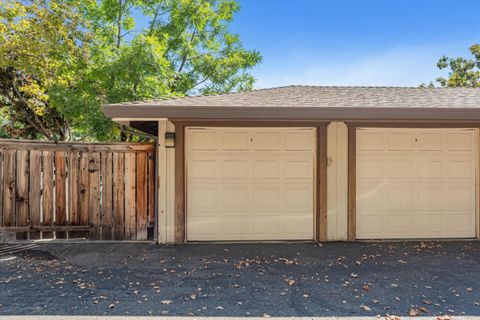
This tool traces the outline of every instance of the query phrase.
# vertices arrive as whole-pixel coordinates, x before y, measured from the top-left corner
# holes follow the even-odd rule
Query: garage
[[[480,238],[480,223],[478,178],[480,160],[477,155],[480,129],[480,90],[476,88],[342,87],[309,86],[295,85],[232,93],[119,103],[104,106],[105,115],[124,125],[128,124],[157,138],[157,234],[159,243],[177,243],[204,241],[268,241],[287,240],[350,241],[374,239],[437,239]]]
[[[186,127],[185,132],[186,215],[186,241],[281,240],[314,240],[315,150],[316,132],[315,128],[254,128]]]
[[[357,128],[356,132],[356,239],[452,238],[475,238],[476,212],[477,142],[475,129],[444,129],[386,128]]]

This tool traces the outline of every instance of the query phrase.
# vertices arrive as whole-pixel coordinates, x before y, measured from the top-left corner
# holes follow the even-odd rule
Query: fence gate
[[[146,240],[153,238],[155,194],[155,154],[153,145],[133,143],[60,143],[17,140],[0,140],[0,238],[20,239],[85,238],[96,240]]]

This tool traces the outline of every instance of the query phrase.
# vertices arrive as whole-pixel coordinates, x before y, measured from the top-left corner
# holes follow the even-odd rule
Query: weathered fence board
[[[80,224],[85,225],[90,224],[89,211],[89,170],[88,172],[89,164],[89,154],[85,152],[80,153],[79,175],[80,173],[79,186],[79,206]]]
[[[41,167],[42,155],[41,151],[34,150],[30,152],[29,185],[29,203],[30,211],[36,211],[40,212],[41,204]],[[41,215],[34,213],[30,215],[30,223],[34,225],[40,225],[41,221]]]
[[[112,215],[113,215],[112,208],[113,183],[112,178],[113,171],[112,162],[112,152],[102,152],[101,166],[102,188],[102,205],[101,232],[103,239],[108,240],[113,239],[113,231],[112,224],[113,220]]]
[[[2,200],[3,202],[3,212],[2,210],[3,218],[3,226],[8,227],[15,226],[15,185],[16,179],[15,174],[16,170],[15,166],[16,162],[16,150],[5,150],[4,159],[3,191],[4,192]]]
[[[90,213],[92,227],[91,236],[92,239],[100,239],[100,232],[101,214],[100,210],[101,206],[100,201],[100,155],[97,153],[90,153],[89,166],[89,186],[88,190],[89,194],[89,215]]]
[[[124,159],[125,159],[124,154],[120,153],[113,153],[113,200],[114,232],[114,238],[124,238],[125,234],[125,218],[124,214],[125,210],[124,193],[124,176],[123,176],[125,168]]]
[[[136,206],[137,214],[136,218],[137,232],[137,240],[147,240],[147,219],[148,211],[147,202],[148,198],[147,189],[148,191],[147,176],[148,171],[147,162],[147,156],[144,152],[143,154],[138,154],[136,158],[136,169],[137,174],[136,189]]]
[[[68,162],[68,186],[69,200],[67,212],[68,212],[69,222],[70,225],[77,225],[80,223],[78,207],[79,199],[78,200],[79,186],[79,154],[76,150],[69,153]]]
[[[135,240],[136,220],[136,207],[135,194],[136,190],[135,181],[135,175],[134,175],[136,163],[135,159],[135,155],[127,153],[125,156],[125,214],[125,238],[129,240]]]
[[[43,199],[42,224],[46,226],[53,225],[54,211],[54,174],[53,159],[54,153],[50,151],[43,151],[42,157],[43,173],[43,186],[42,193]]]
[[[155,172],[154,147],[150,144],[115,143],[110,144],[66,143],[56,143],[16,140],[0,140],[0,232],[16,232],[18,239],[23,239],[25,235],[33,239],[40,238],[69,238],[86,237],[90,239],[115,240],[146,240],[153,234],[155,201]]]
[[[55,202],[56,206],[55,213],[55,225],[66,225],[66,201],[67,197],[66,188],[66,168],[65,153],[62,151],[57,151],[55,154]]]

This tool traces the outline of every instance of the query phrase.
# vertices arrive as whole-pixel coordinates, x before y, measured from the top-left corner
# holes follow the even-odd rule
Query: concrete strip
[[[357,317],[197,317],[193,316],[187,317],[163,316],[49,316],[51,315],[43,316],[4,316],[0,315],[0,320],[79,320],[141,320],[145,319],[150,320],[228,320],[267,320],[265,319],[274,320],[398,320],[441,320],[445,319],[458,320],[480,320],[480,316],[457,316],[448,318],[444,318],[435,316],[425,317],[385,317],[381,316],[377,317],[374,316],[364,317],[355,316]]]

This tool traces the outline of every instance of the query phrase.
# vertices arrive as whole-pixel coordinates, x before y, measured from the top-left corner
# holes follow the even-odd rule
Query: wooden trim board
[[[316,240],[322,242],[327,241],[327,126],[317,127],[317,153],[316,170],[317,174],[316,181],[318,187],[316,191],[316,208],[315,208],[317,216],[316,223]]]
[[[180,123],[175,123],[175,220],[174,236],[176,244],[181,244],[186,242],[186,227],[185,194],[185,159],[184,136],[185,126]]]

